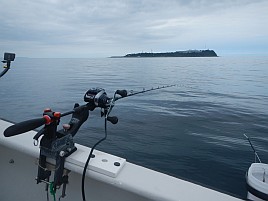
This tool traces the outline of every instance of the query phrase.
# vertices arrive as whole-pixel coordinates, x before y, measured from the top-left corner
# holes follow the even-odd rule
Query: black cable
[[[88,165],[93,153],[93,152],[97,145],[104,141],[107,137],[107,118],[105,118],[105,137],[101,139],[96,143],[94,145],[91,150],[86,162],[84,168],[82,178],[82,195],[83,201],[86,201],[85,196],[84,181],[85,183],[85,176]]]
[[[47,189],[47,201],[49,201],[49,193]]]

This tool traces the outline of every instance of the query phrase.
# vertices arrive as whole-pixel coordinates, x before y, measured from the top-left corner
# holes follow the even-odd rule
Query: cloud
[[[119,55],[139,51],[171,51],[183,49],[201,49],[206,46],[212,49],[217,48],[230,51],[230,46],[235,49],[245,47],[244,43],[248,43],[250,47],[255,46],[256,52],[259,46],[267,46],[268,30],[265,26],[268,22],[267,12],[268,6],[268,1],[230,0],[170,0],[166,1],[154,0],[119,0],[115,1],[105,0],[100,1],[86,0],[52,0],[48,1],[34,0],[27,0],[22,3],[17,0],[5,0],[1,2],[2,9],[0,19],[0,50],[5,51],[9,50],[25,56],[36,57],[77,57],[86,57]],[[253,37],[257,43],[254,44]]]

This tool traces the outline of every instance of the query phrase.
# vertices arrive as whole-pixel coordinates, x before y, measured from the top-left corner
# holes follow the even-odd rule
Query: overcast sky
[[[30,57],[82,57],[86,58],[95,57],[105,57],[115,55],[123,55],[136,52],[159,52],[194,49],[214,49],[219,55],[239,53],[246,54],[268,54],[268,0],[94,0],[0,0],[1,9],[0,22],[0,55],[6,51],[15,52],[17,56]]]

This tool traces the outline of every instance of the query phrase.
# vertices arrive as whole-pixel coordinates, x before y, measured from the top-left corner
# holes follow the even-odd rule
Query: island
[[[209,50],[210,49],[206,50],[193,50],[181,51],[171,52],[155,53],[151,52],[151,53],[144,52],[140,53],[134,53],[128,54],[124,56],[113,56],[110,58],[129,58],[146,57],[218,57],[215,51],[213,50]]]

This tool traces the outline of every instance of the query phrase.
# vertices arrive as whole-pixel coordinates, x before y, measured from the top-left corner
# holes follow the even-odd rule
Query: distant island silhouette
[[[113,56],[110,58],[129,58],[146,57],[217,57],[217,55],[214,50],[189,50],[185,51],[168,52],[160,53],[146,53],[148,52],[142,53],[134,53],[128,54],[124,56]]]

